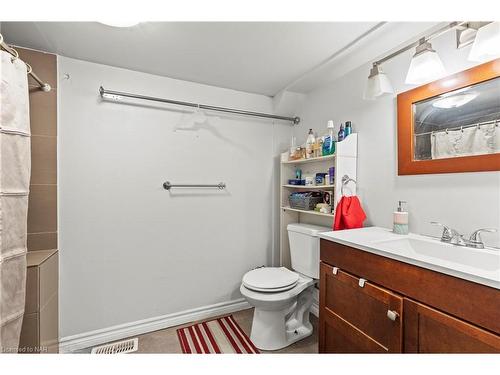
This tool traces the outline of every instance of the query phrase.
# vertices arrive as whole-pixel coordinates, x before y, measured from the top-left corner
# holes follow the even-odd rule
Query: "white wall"
[[[273,181],[273,172],[279,152],[291,134],[291,128],[287,123],[274,124],[267,120],[213,114],[208,124],[193,126],[183,108],[135,101],[134,105],[101,101],[97,94],[100,84],[109,89],[272,113],[272,100],[268,97],[150,75],[61,57],[59,61],[59,198],[60,265],[60,337],[65,337],[117,325],[241,298],[239,290],[242,275],[251,268],[272,262],[277,256],[273,249],[278,247],[272,232],[278,213],[273,202],[277,189]],[[174,183],[227,183],[227,191],[205,190],[192,191],[180,190],[165,191],[161,185],[166,179]]]
[[[359,133],[358,184],[359,193],[368,216],[366,224],[387,227],[392,227],[392,214],[399,199],[409,201],[410,227],[411,232],[440,235],[440,230],[427,223],[434,220],[445,223],[466,234],[481,227],[491,227],[500,228],[500,172],[441,174],[413,176],[397,176],[397,108],[395,96],[382,98],[375,101],[366,101],[361,98],[370,67],[369,63],[337,80],[327,87],[310,92],[307,96],[300,115],[302,119],[301,124],[294,129],[298,141],[304,142],[308,128],[313,128],[321,134],[326,132],[326,122],[330,119],[335,120],[337,131],[340,123],[350,119],[353,123],[354,131]],[[450,74],[474,66],[465,59],[471,47],[456,51],[454,33],[451,32],[432,42],[442,59],[445,66]],[[383,65],[384,70],[390,78],[397,93],[407,91],[413,87],[403,84],[412,52],[408,52]],[[500,236],[496,234],[484,234],[483,238],[492,246],[500,246]]]

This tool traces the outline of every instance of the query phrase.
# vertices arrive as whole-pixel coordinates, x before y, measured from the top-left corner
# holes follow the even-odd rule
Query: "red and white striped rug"
[[[234,319],[232,315],[196,324],[176,330],[179,339],[183,354],[208,354],[213,353],[218,354],[223,353],[254,354],[259,354],[258,350]]]

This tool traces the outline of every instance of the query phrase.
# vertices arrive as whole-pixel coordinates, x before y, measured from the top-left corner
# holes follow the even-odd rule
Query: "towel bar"
[[[225,189],[227,185],[223,182],[221,182],[217,184],[172,184],[171,182],[167,181],[163,183],[163,187],[165,190],[169,190],[174,187],[177,188],[177,187],[184,188],[217,188],[221,190]]]

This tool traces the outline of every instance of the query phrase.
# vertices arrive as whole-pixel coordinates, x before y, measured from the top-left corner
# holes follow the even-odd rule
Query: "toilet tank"
[[[319,240],[318,233],[331,231],[331,228],[299,223],[294,223],[287,226],[289,240],[291,260],[291,265],[292,269],[302,274],[315,279],[319,279],[319,257],[320,253],[319,244]]]

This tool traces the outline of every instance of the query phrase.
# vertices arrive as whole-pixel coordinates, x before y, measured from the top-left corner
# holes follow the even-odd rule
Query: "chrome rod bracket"
[[[31,66],[31,65],[26,62],[24,62],[26,66],[27,70],[27,74],[34,80],[35,80],[39,87],[43,92],[50,92],[52,88],[49,84],[43,81],[36,75]],[[19,54],[17,50],[6,43],[5,42],[3,37],[0,32],[0,50],[4,50],[8,53],[12,55],[11,61],[13,62],[14,60],[19,58]]]

